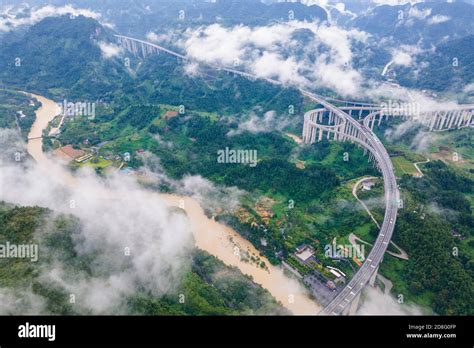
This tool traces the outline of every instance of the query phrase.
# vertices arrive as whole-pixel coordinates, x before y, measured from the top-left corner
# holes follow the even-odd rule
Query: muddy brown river
[[[271,265],[269,261],[259,253],[255,247],[231,228],[207,217],[199,203],[194,198],[169,194],[160,194],[147,190],[149,199],[158,199],[166,201],[170,206],[183,206],[189,219],[192,231],[197,247],[215,256],[227,265],[237,267],[242,273],[252,277],[253,281],[269,291],[282,305],[297,315],[315,315],[321,310],[320,306],[308,296],[306,289],[297,281],[285,275],[282,269]],[[42,96],[25,93],[39,101],[42,105],[36,112],[36,119],[29,134],[27,148],[29,153],[48,176],[53,176],[60,184],[71,187],[76,186],[77,179],[67,170],[48,156],[43,152],[41,135],[52,119],[59,114],[60,110],[57,103]],[[243,261],[236,249],[241,252],[246,251],[251,255],[257,256],[266,264],[267,268],[263,269],[256,264]],[[101,196],[106,195],[114,199],[121,199],[109,189],[104,187]]]

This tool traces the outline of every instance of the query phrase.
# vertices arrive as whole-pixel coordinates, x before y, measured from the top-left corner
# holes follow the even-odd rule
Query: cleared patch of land
[[[396,176],[400,177],[404,174],[406,174],[415,176],[419,176],[420,174],[417,170],[413,163],[409,161],[403,156],[396,156],[391,158],[395,171]]]

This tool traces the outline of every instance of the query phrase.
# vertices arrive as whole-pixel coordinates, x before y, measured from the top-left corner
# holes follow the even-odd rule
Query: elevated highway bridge
[[[365,261],[353,277],[346,285],[327,305],[320,313],[324,315],[334,315],[355,313],[357,308],[361,292],[367,283],[374,284],[379,266],[382,261],[393,233],[397,217],[397,210],[400,202],[399,193],[393,167],[387,151],[372,130],[378,117],[379,125],[383,118],[395,116],[400,110],[387,110],[376,104],[350,101],[323,97],[303,89],[299,89],[303,95],[321,106],[320,108],[306,112],[304,116],[303,139],[304,143],[312,143],[322,140],[325,135],[327,139],[339,141],[349,141],[357,144],[362,147],[382,176],[384,184],[384,194],[385,210],[384,219],[375,243]],[[423,122],[432,130],[440,130],[472,126],[474,108],[472,104],[458,107],[459,110],[447,110],[422,115]],[[121,35],[116,35],[118,43],[134,55],[144,57],[162,51],[183,60],[189,60],[186,56],[149,42]],[[210,65],[214,68],[252,79],[258,79],[257,76],[236,69]],[[282,85],[279,81],[267,78],[263,79],[273,84]],[[332,103],[344,104],[338,108]]]

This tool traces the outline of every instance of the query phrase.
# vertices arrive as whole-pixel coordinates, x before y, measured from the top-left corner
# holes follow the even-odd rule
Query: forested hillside
[[[55,314],[60,315],[85,314],[88,309],[70,303],[69,290],[47,282],[40,276],[44,271],[60,263],[72,274],[89,276],[93,280],[97,275],[95,269],[97,260],[93,254],[81,254],[76,251],[75,240],[81,232],[81,222],[73,216],[55,215],[52,211],[39,207],[17,207],[0,202],[0,245],[8,242],[12,244],[38,244],[39,254],[38,262],[32,262],[28,259],[14,258],[0,258],[0,294],[9,289],[18,294],[20,303],[28,300],[22,297],[30,291],[45,303],[39,314]],[[110,314],[175,315],[214,315],[287,314],[288,312],[275,302],[268,292],[235,269],[225,266],[221,261],[203,251],[196,250],[192,256],[192,269],[182,275],[181,293],[171,293],[161,297],[154,296],[145,291],[138,291],[132,296],[123,298],[123,306],[110,310]],[[184,295],[186,300],[180,302],[180,294]],[[22,309],[17,307],[12,313],[0,313],[11,314]],[[107,296],[106,292],[101,296]]]
[[[394,235],[394,240],[407,251],[410,258],[405,264],[397,260],[398,274],[392,273],[395,265],[393,260],[386,265],[382,264],[382,272],[386,272],[397,280],[395,288],[409,299],[432,307],[436,313],[443,315],[452,315],[456,314],[469,315],[474,307],[474,265],[472,260],[474,220],[470,203],[468,198],[472,199],[474,181],[462,174],[457,173],[441,161],[426,163],[423,178],[415,178],[405,175],[400,182],[404,199],[404,208],[400,210]]]

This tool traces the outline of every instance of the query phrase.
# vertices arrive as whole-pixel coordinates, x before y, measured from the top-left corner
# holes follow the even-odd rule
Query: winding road
[[[364,287],[378,270],[379,265],[382,261],[384,255],[392,236],[397,218],[398,201],[399,193],[393,167],[389,156],[385,148],[375,134],[339,108],[331,104],[319,96],[304,90],[301,90],[304,95],[320,104],[329,111],[336,115],[357,130],[359,136],[349,138],[353,141],[361,145],[373,155],[375,160],[378,165],[384,180],[384,190],[385,212],[384,219],[377,238],[372,249],[361,267],[349,282],[323,310],[320,314],[333,315],[343,314],[348,311],[353,300],[359,301],[355,297],[358,297]]]
[[[376,273],[389,243],[396,223],[398,200],[399,195],[394,170],[387,151],[374,133],[340,108],[335,106],[320,96],[304,89],[300,89],[301,94],[321,105],[327,110],[344,122],[344,126],[350,126],[358,135],[347,135],[345,139],[357,143],[370,153],[382,175],[384,183],[385,216],[378,236],[367,258],[361,267],[349,282],[319,314],[335,315],[346,313],[354,299],[358,302],[358,296],[364,287]],[[122,45],[135,54],[140,54],[144,56],[162,51],[184,60],[188,58],[187,57],[157,45],[145,41],[117,35],[116,37]],[[222,67],[216,68],[252,79],[258,79],[258,77],[251,74],[234,69]],[[279,81],[267,78],[263,79],[273,84],[282,85]]]
[[[299,88],[300,93],[323,107],[344,122],[344,126],[350,126],[358,135],[346,135],[345,139],[355,142],[371,153],[383,177],[384,185],[385,216],[378,236],[368,256],[362,266],[350,281],[320,313],[324,315],[335,315],[347,313],[353,300],[358,301],[358,297],[364,287],[377,272],[393,233],[396,221],[399,195],[395,174],[389,155],[384,147],[372,130],[363,125],[340,108],[335,106],[322,97],[309,91]],[[120,44],[135,55],[141,54],[145,57],[150,54],[162,51],[184,60],[188,60],[186,56],[149,42],[120,35],[115,35]],[[221,67],[215,68],[251,79],[259,79],[255,75],[231,68]],[[282,85],[279,81],[265,77],[264,80],[277,85]],[[364,109],[377,109],[371,104],[359,104]]]

